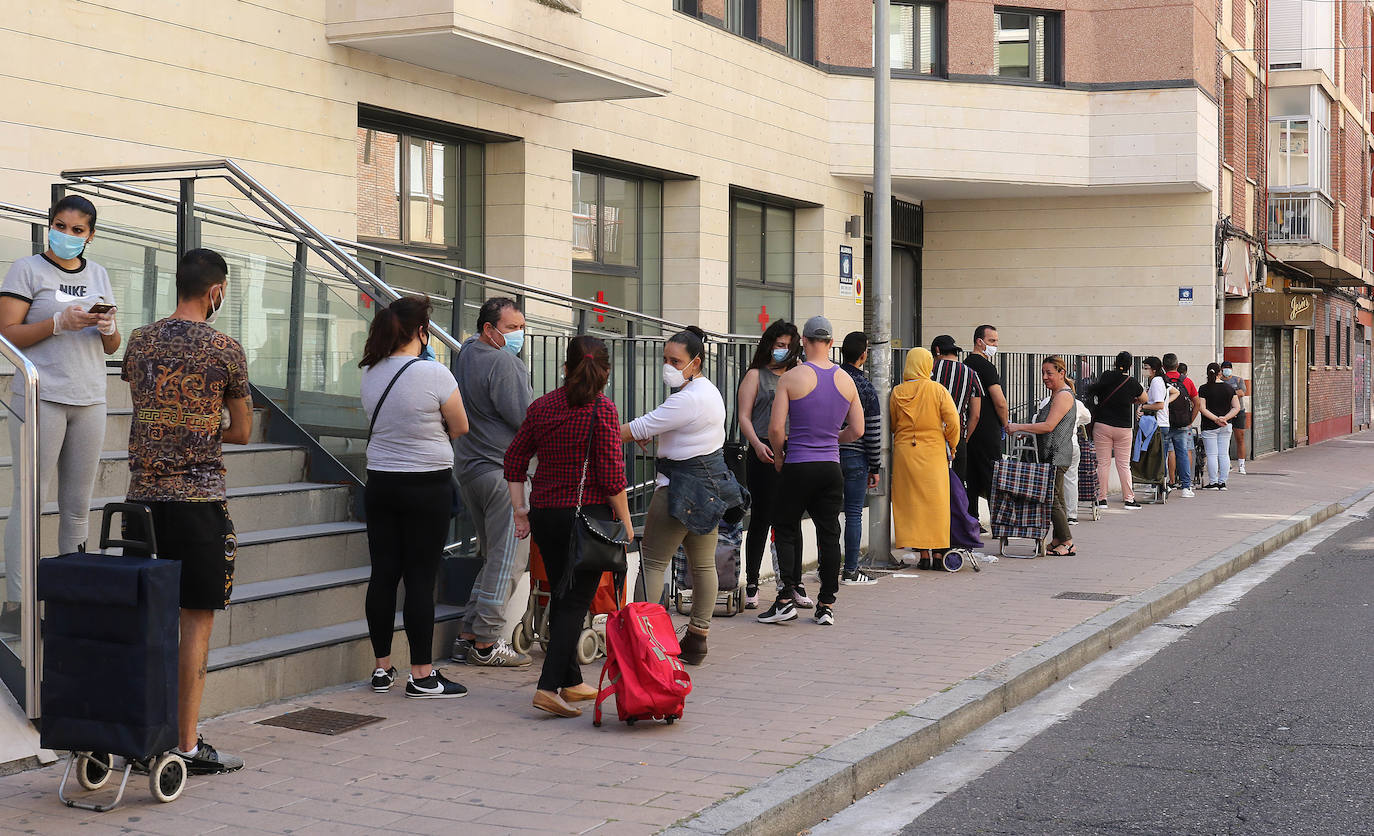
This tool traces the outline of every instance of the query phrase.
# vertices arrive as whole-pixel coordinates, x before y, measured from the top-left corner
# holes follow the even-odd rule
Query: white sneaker
[[[1238,460],[1238,472],[1242,475],[1246,475],[1246,468],[1244,460]]]
[[[1190,498],[1195,497],[1195,491],[1191,488],[1183,488],[1181,493],[1182,497],[1186,498]]]

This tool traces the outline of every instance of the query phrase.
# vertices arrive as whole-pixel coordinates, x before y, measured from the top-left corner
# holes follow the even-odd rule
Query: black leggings
[[[773,464],[760,461],[751,446],[745,453],[747,487],[751,495],[750,518],[745,546],[746,560],[746,583],[750,586],[758,586],[762,558],[773,519],[773,507],[778,481],[778,474]]]
[[[365,611],[375,656],[382,659],[391,655],[398,584],[404,580],[406,590],[403,617],[412,667],[432,663],[434,656],[433,641],[437,571],[449,530],[452,501],[451,469],[419,473],[369,471],[364,496],[371,571],[365,602]]]
[[[601,578],[600,572],[579,572],[575,574],[571,589],[563,595],[557,591],[568,566],[568,548],[572,530],[574,508],[532,508],[529,513],[531,533],[544,564],[551,590],[549,620],[549,637],[542,669],[537,688],[552,691],[581,684],[583,679],[576,655],[576,647]],[[589,518],[612,519],[609,505],[584,505],[583,510]]]

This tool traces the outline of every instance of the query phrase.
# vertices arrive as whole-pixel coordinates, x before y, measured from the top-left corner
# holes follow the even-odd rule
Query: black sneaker
[[[1215,485],[1215,489],[1219,491],[1228,491],[1229,489],[1226,483],[1222,482]]]
[[[1106,509],[1109,507],[1107,499],[1101,499],[1096,502],[1096,507],[1100,509]]]
[[[397,669],[393,666],[385,670],[378,668],[374,671],[371,681],[371,686],[373,691],[379,693],[385,693],[394,685],[397,675]]]
[[[757,620],[762,623],[779,623],[794,620],[798,617],[795,606],[791,600],[777,599],[770,608],[757,616]]]
[[[861,571],[856,570],[852,572],[845,572],[842,574],[841,583],[845,585],[872,585],[877,583],[877,580]]]
[[[473,645],[473,640],[460,638],[455,638],[453,645],[451,659],[454,663],[461,664],[467,664],[468,660],[468,656],[472,649]]]
[[[820,603],[816,608],[813,617],[815,622],[820,625],[829,626],[833,626],[835,622],[831,607]]]
[[[198,737],[196,753],[192,755],[187,755],[177,751],[176,754],[185,760],[188,774],[193,775],[202,775],[219,774],[233,772],[243,768],[244,762],[241,758],[228,754],[219,752],[213,747],[204,741],[203,737]]]
[[[438,699],[459,698],[467,695],[468,691],[463,685],[448,680],[437,670],[433,670],[430,675],[421,679],[415,679],[412,674],[408,681],[405,694],[406,698],[423,699]]]
[[[1134,510],[1142,508],[1142,504],[1135,500],[1129,500],[1124,502],[1124,508],[1130,510]]]

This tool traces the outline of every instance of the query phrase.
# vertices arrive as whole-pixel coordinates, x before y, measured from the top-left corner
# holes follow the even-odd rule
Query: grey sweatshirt
[[[471,477],[503,468],[505,454],[525,416],[526,411],[533,398],[527,369],[518,356],[484,343],[477,337],[471,337],[464,343],[456,361],[455,374],[469,421],[469,431],[455,441],[455,468],[460,478]]]

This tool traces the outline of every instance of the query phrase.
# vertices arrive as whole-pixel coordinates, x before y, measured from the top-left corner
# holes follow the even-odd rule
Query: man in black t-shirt
[[[968,441],[967,488],[970,515],[979,519],[979,496],[991,498],[993,465],[1001,453],[1003,429],[1008,421],[1008,407],[998,371],[991,361],[997,349],[998,333],[993,325],[979,325],[974,332],[974,349],[964,362],[977,375],[986,397],[976,428]]]

